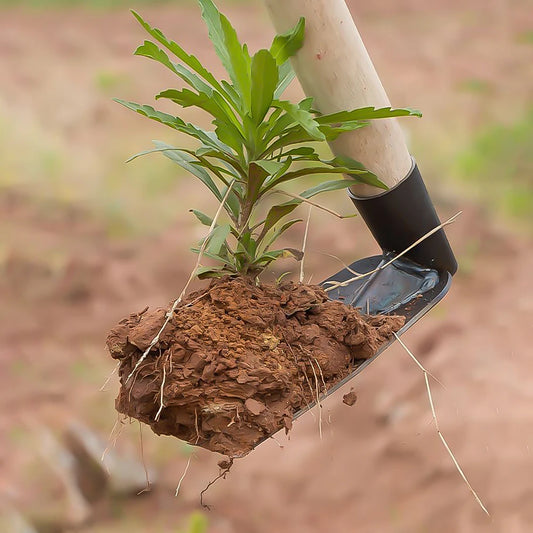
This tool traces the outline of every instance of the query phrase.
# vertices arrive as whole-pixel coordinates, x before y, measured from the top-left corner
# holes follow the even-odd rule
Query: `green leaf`
[[[359,170],[363,171],[367,171],[367,170],[362,163],[348,156],[339,155],[330,160],[322,160],[323,163],[333,166],[337,167],[341,167]]]
[[[343,167],[346,171],[344,173],[359,181],[359,182],[374,186],[385,190],[389,188],[374,174],[365,168],[363,164],[348,156],[342,156],[337,156],[329,161],[322,161],[337,168]]]
[[[317,155],[314,148],[312,147],[297,147],[299,148],[292,149],[288,151],[283,154],[285,156],[291,155],[292,156],[313,156]]]
[[[208,28],[208,32],[209,38],[213,44],[216,52],[226,69],[231,68],[231,61],[228,50],[225,44],[225,37],[221,22],[221,14],[214,3],[210,0],[198,0],[201,7],[202,17]]]
[[[198,94],[188,89],[184,89],[180,90],[176,89],[166,89],[155,96],[156,100],[163,98],[168,99],[185,108],[192,106],[199,107],[215,117],[222,117],[227,118],[225,113],[221,113],[221,109],[213,99],[211,94],[200,92]]]
[[[414,116],[421,117],[422,115],[420,111],[407,108],[393,109],[389,107],[377,109],[373,107],[366,107],[347,111],[343,111],[331,114],[323,115],[316,118],[316,121],[321,124],[341,123],[344,122],[358,120],[370,120],[374,119],[407,116]]]
[[[278,84],[274,94],[275,99],[279,99],[283,93],[293,80],[295,77],[295,73],[290,62],[288,61],[279,66]]]
[[[220,262],[227,264],[229,260],[228,254],[228,250],[226,246],[223,246],[220,254],[215,254],[208,251],[204,249],[202,253],[202,257],[207,257]],[[198,255],[200,252],[201,248],[197,247],[193,248],[189,248],[192,252]]]
[[[156,95],[156,99],[164,98],[169,99],[175,103],[183,107],[197,107],[207,112],[217,119],[217,123],[222,125],[230,130],[233,137],[237,139],[239,148],[244,139],[240,130],[241,126],[230,107],[220,95],[220,94],[212,91],[209,93],[202,92],[196,93],[186,88],[181,90],[173,89],[168,89]]]
[[[274,59],[268,50],[259,50],[253,57],[251,67],[251,114],[256,124],[260,124],[271,106],[278,79],[278,68]]]
[[[230,147],[219,139],[214,132],[208,132],[189,123],[186,123],[178,117],[156,110],[151,106],[138,104],[118,99],[113,99],[118,103],[140,114],[158,122],[162,123],[199,140],[203,143],[225,153],[231,157],[233,155]]]
[[[293,68],[291,63],[288,61],[278,67],[278,83],[274,95],[275,99],[279,99],[294,79],[296,75]]]
[[[266,150],[261,155],[262,158],[272,154],[278,150],[283,149],[290,145],[317,141],[313,137],[299,125],[298,125],[283,132],[277,140],[270,144]]]
[[[257,248],[257,241],[253,239],[251,231],[246,231],[241,235],[238,243],[237,250],[236,254],[240,253],[244,254],[249,261],[253,261]]]
[[[292,157],[288,156],[284,161],[280,162],[273,162],[279,165],[275,173],[271,174],[265,181],[263,185],[264,185],[261,191],[261,196],[270,188],[270,184],[277,181],[280,177],[284,175],[291,166],[293,161]],[[267,162],[270,163],[270,161]]]
[[[270,175],[274,175],[276,174],[285,167],[284,163],[276,161],[270,160],[259,160],[251,162],[260,167],[266,171]]]
[[[247,196],[249,202],[256,203],[261,187],[268,176],[268,171],[262,165],[252,161],[249,165],[249,170],[246,182],[247,190],[246,196]]]
[[[311,96],[300,101],[298,105],[299,108],[312,113],[316,113],[316,112],[312,110],[313,99]]]
[[[290,172],[285,173],[273,180],[269,180],[262,192],[263,194],[274,187],[278,185],[304,176],[316,174],[326,174],[330,173],[337,174],[342,174],[346,173],[348,169],[339,167],[323,166],[315,166],[311,167],[306,167]]]
[[[212,122],[216,126],[215,131],[217,138],[232,149],[239,156],[242,162],[244,156],[244,148],[243,148],[245,141],[243,136],[240,131],[231,124],[229,124],[225,121],[217,119]]]
[[[268,144],[272,139],[285,133],[296,124],[294,119],[280,108],[275,108],[268,118],[263,123],[260,127],[260,131],[262,132],[264,143]],[[299,128],[303,131],[302,126],[296,126]]]
[[[280,219],[289,214],[299,205],[296,203],[289,202],[287,203],[273,206],[268,212],[267,216],[264,222],[258,241],[262,240],[268,232]]]
[[[203,168],[192,164],[196,159],[192,156],[160,141],[154,141],[154,145],[159,149],[162,150],[164,155],[201,180],[215,196],[220,202],[223,197],[210,176]]]
[[[114,101],[124,106],[125,107],[151,119],[164,124],[178,130],[185,126],[185,122],[177,117],[155,110],[152,106],[139,104],[115,98]]]
[[[228,72],[235,86],[239,88],[244,107],[243,111],[248,112],[251,108],[251,60],[246,45],[242,46],[239,41],[235,30],[225,16],[221,14],[220,18],[227,48],[230,58],[230,66]]]
[[[355,121],[347,121],[349,122],[338,123],[330,125],[326,124],[320,125],[320,129],[324,134],[328,142],[335,140],[344,132],[353,131],[368,126],[369,122]]]
[[[277,259],[282,258],[287,258],[292,257],[299,261],[303,258],[303,252],[292,248],[284,248],[284,249],[269,251],[263,254],[253,262],[252,266],[264,264],[268,264]]]
[[[164,65],[192,87],[198,91],[212,95],[213,91],[212,87],[201,79],[199,76],[184,66],[171,61],[167,54],[154,43],[146,40],[143,45],[138,47],[134,54],[152,59]]]
[[[213,219],[200,211],[193,209],[188,210],[193,213],[202,224],[207,226],[209,227],[212,225]]]
[[[208,243],[205,249],[211,254],[219,255],[222,248],[225,243],[226,239],[230,233],[232,227],[228,224],[225,225],[217,226],[210,234],[208,237]]]
[[[195,275],[201,280],[205,279],[221,277],[223,275],[227,273],[232,273],[232,272],[223,267],[214,267],[202,266],[195,271]]]
[[[250,111],[250,88],[251,84],[250,75],[250,58],[246,48],[241,45],[236,34],[235,30],[227,18],[219,12],[214,3],[210,0],[198,0],[202,9],[202,16],[208,28],[209,37],[215,48],[216,52],[234,84],[238,88],[245,107],[244,111]]]
[[[361,183],[359,179],[354,179],[344,178],[346,179],[328,181],[321,183],[318,185],[308,189],[301,193],[299,196],[308,199],[316,195],[326,192],[338,190],[347,188],[357,184]]]
[[[228,213],[237,221],[240,211],[240,206],[239,199],[236,192],[238,189],[238,184],[234,183],[232,190],[228,196],[226,200],[225,208]],[[221,192],[221,196],[224,197],[227,191],[227,186],[222,188]]]
[[[295,219],[289,221],[284,224],[278,229],[273,228],[273,232],[268,241],[263,244],[262,247],[265,251],[286,231],[295,224],[304,221],[301,219]]]
[[[217,89],[220,93],[225,95],[225,91],[214,75],[205,68],[195,56],[187,54],[183,48],[173,41],[169,41],[159,29],[151,27],[138,13],[132,10],[134,16],[145,30],[160,43],[164,46],[184,63],[189,66],[192,70],[198,74],[213,87]]]
[[[325,136],[319,129],[319,125],[310,112],[300,107],[300,106],[287,101],[274,100],[273,102],[273,106],[281,108],[311,136],[313,140],[325,140]]]
[[[161,49],[157,45],[151,41],[145,40],[142,46],[141,44],[135,51],[134,54],[135,55],[146,57],[157,61],[162,64],[168,68],[173,72],[178,75],[179,74],[175,66],[166,53]],[[209,87],[207,83],[205,87]]]
[[[282,65],[300,49],[304,42],[305,20],[302,16],[294,27],[285,33],[275,36],[271,46],[270,51],[275,60],[278,65]]]

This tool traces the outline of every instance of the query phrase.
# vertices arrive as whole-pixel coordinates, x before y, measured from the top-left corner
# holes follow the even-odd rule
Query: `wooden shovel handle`
[[[293,59],[293,66],[306,95],[314,98],[314,106],[324,114],[368,106],[381,107],[391,106],[389,100],[364,45],[348,8],[344,0],[264,0],[278,34],[284,32],[295,25],[301,16],[306,20],[304,45]],[[371,122],[369,126],[356,131],[343,134],[330,145],[335,154],[349,156],[361,162],[391,188],[409,174],[413,164],[397,119],[380,119]],[[372,196],[384,191],[371,186],[359,185],[352,188],[354,195],[367,197]]]

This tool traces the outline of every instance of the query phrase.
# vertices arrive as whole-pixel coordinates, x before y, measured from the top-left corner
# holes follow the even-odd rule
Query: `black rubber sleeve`
[[[371,197],[357,197],[350,192],[351,199],[383,251],[400,253],[441,223],[439,219],[416,164],[413,164],[410,174],[397,185],[381,194]],[[453,275],[457,270],[457,263],[447,238],[442,228],[408,252],[405,257],[422,266],[432,268],[440,272],[446,271]]]

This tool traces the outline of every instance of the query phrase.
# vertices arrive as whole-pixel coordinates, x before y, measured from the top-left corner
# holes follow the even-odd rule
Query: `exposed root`
[[[433,421],[438,435],[444,446],[451,458],[457,470],[470,491],[483,511],[490,517],[490,514],[480,498],[468,480],[440,430],[429,383],[429,373],[413,354],[396,333],[394,335],[400,344],[421,370],[424,374],[426,388],[431,410]]]
[[[312,397],[313,396],[315,395],[312,385],[306,372],[304,371],[303,373],[309,387],[309,389]],[[308,410],[312,415],[315,420],[316,420],[316,417],[314,413],[311,408],[310,404],[306,401],[306,405]]]
[[[338,261],[343,267],[343,268],[347,270],[355,276],[359,276],[362,275],[362,274],[354,270],[337,256],[336,255],[324,252],[316,252],[321,254],[332,258]]]
[[[303,202],[322,210],[340,219],[353,218],[356,214],[346,215],[342,215],[326,207],[308,199],[296,194],[291,193],[287,191],[274,188],[276,189],[272,189],[272,192],[280,193],[302,201]]]
[[[179,480],[175,491],[175,496],[176,498],[179,494],[181,487],[182,483],[188,472],[191,462],[192,458],[192,454],[188,459],[184,470],[182,475]]]
[[[175,496],[176,498],[179,494],[183,480],[184,480],[188,472],[192,459],[192,454],[188,458],[185,468],[178,482],[175,492]],[[200,439],[200,435],[198,423],[198,416],[196,408],[195,410],[195,428],[197,437],[194,445],[197,445]],[[238,412],[237,415],[238,417]]]
[[[313,357],[313,359],[315,362],[319,370],[324,391],[324,393],[327,393],[327,388],[322,370],[322,369],[317,359]]]
[[[300,283],[304,283],[304,266],[306,247],[310,221],[312,206],[309,207],[309,208],[303,240],[302,249],[302,258],[300,262],[300,275],[299,279]]]
[[[319,416],[318,418],[319,436],[321,441],[323,437],[322,430],[322,406],[320,401],[320,397],[319,384],[317,373],[315,371],[313,363],[310,358],[309,362],[311,366],[315,380],[315,394]]]
[[[231,468],[234,462],[234,458],[228,458],[228,460],[218,464],[220,465],[224,464],[221,467],[221,472],[214,479],[209,482],[205,488],[201,491],[200,496],[200,503],[202,507],[208,510],[212,509],[208,505],[204,503],[203,498],[204,495],[209,488],[220,479],[223,478],[225,479]]]
[[[110,434],[108,438],[108,443],[101,456],[101,461],[106,469],[106,471],[108,470],[105,464],[105,458],[110,448],[114,448],[119,437],[123,430],[125,426],[121,419],[121,415],[117,412],[117,419],[114,424],[111,430]]]
[[[371,275],[379,271],[383,270],[389,266],[419,244],[438,231],[448,225],[454,222],[462,213],[462,210],[444,222],[435,227],[390,260],[382,265],[364,274],[360,274],[342,282],[326,282],[329,286],[323,290],[327,292],[340,287],[346,286],[353,282]]]
[[[143,493],[151,491],[151,483],[147,466],[145,461],[143,440],[142,427],[141,421],[139,424],[140,445],[141,459],[142,462],[146,480],[146,487],[136,494],[139,495]]]
[[[166,381],[166,362],[167,361],[163,362],[163,374],[160,391],[160,406],[155,416],[155,420],[158,421],[160,417],[162,411],[165,406],[164,403],[164,388]]]
[[[195,444],[199,443],[200,437],[198,422],[198,418],[197,411],[195,408],[195,426],[196,436],[196,440]],[[237,412],[237,417],[239,416],[238,413],[238,409]]]
[[[105,391],[105,388],[113,376],[118,370],[120,366],[120,361],[119,361],[114,368],[105,381],[101,387],[100,386],[99,392],[101,392]]]
[[[286,345],[293,356],[296,365],[298,365],[298,358],[291,346],[287,341],[282,331],[282,336]],[[307,401],[304,396],[306,406],[308,413],[309,411],[315,420],[317,419],[312,411],[310,405]],[[304,371],[303,374],[308,384],[311,394],[312,395],[314,394],[313,391],[311,384],[307,375]],[[303,393],[304,388],[302,386],[301,389]]]

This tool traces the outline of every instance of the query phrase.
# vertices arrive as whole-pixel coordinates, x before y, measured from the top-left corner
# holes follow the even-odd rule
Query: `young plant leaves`
[[[229,234],[230,234],[231,228],[229,224],[217,226],[211,233],[208,237],[208,243],[205,250],[214,255],[219,255],[224,244]]]
[[[269,51],[264,49],[258,51],[253,57],[251,67],[251,114],[254,121],[257,125],[261,124],[272,103],[278,80],[278,68],[275,60]]]
[[[303,18],[288,32],[274,37],[270,49],[261,49],[251,56],[246,44],[241,44],[233,27],[225,16],[220,13],[212,0],[198,0],[214,48],[229,76],[229,80],[219,80],[197,59],[133,11],[134,16],[155,42],[146,39],[134,54],[157,61],[186,84],[184,88],[170,88],[159,93],[155,98],[170,100],[181,108],[190,107],[200,109],[210,115],[214,131],[207,130],[169,113],[156,110],[152,107],[117,99],[117,103],[194,139],[198,146],[177,148],[156,140],[154,149],[139,153],[131,159],[153,152],[160,152],[203,183],[224,207],[229,223],[221,219],[204,241],[204,255],[218,262],[219,266],[203,266],[196,271],[199,277],[215,277],[230,274],[247,274],[256,276],[277,258],[291,256],[301,260],[302,252],[291,248],[270,250],[278,238],[301,219],[285,220],[302,202],[317,195],[363,183],[386,188],[377,177],[352,158],[338,156],[328,160],[321,158],[316,143],[334,140],[345,132],[365,127],[370,120],[404,116],[421,116],[417,110],[367,107],[323,115],[313,108],[313,101],[309,97],[295,104],[280,97],[294,76],[289,59],[300,49],[304,41],[305,22]],[[285,183],[311,174],[345,175],[345,179],[330,179],[305,190],[298,197],[284,203],[272,205],[269,192],[284,192],[279,188]],[[193,213],[202,224],[213,227],[213,217],[194,209]]]
[[[202,10],[202,16],[208,27],[209,36],[219,57],[241,97],[244,105],[240,112],[246,112],[250,110],[251,97],[250,92],[251,83],[250,76],[250,57],[246,48],[241,45],[234,29],[227,18],[219,12],[214,4],[211,0],[199,0]]]
[[[325,136],[319,129],[319,123],[316,121],[311,113],[299,105],[286,101],[274,101],[273,106],[282,109],[312,137],[312,140],[325,140]]]
[[[276,35],[271,45],[270,52],[276,61],[277,65],[282,65],[300,49],[303,44],[305,27],[305,19],[301,17],[295,27],[283,34]]]
[[[213,74],[206,69],[195,56],[187,54],[183,49],[183,48],[173,41],[168,40],[159,29],[151,27],[138,13],[132,10],[132,13],[144,29],[153,37],[181,60],[206,81],[222,93],[224,93],[224,90]]]

